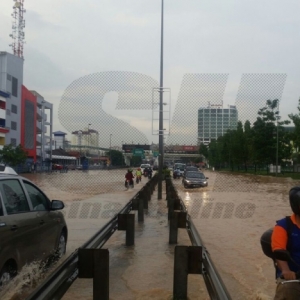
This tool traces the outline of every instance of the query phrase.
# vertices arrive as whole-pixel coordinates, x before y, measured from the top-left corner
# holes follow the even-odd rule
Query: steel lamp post
[[[110,147],[109,145],[110,153],[110,166],[112,163],[111,150],[111,144],[112,134],[110,134]]]
[[[158,173],[159,177],[158,184],[158,199],[162,199],[162,179],[163,175],[162,175],[164,156],[164,146],[163,142],[164,142],[163,121],[163,27],[164,5],[164,1],[162,0],[161,5],[161,43],[160,64],[160,83],[159,96],[160,94],[159,101],[159,168]]]

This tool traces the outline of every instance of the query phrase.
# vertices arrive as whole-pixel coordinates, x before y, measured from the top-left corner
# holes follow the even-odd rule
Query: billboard
[[[122,150],[123,150],[127,153],[132,153],[134,149],[137,149],[150,150],[150,145],[146,145],[145,143],[145,145],[135,144],[123,144],[122,146]]]

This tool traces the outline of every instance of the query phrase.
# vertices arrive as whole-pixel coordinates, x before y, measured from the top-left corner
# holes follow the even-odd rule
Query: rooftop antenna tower
[[[25,42],[25,34],[24,30],[25,26],[24,14],[26,11],[24,8],[24,0],[12,0],[14,1],[13,12],[11,15],[13,17],[12,30],[12,34],[10,34],[10,38],[11,37],[13,41],[10,45],[12,47],[13,53],[16,56],[23,58],[23,46]]]

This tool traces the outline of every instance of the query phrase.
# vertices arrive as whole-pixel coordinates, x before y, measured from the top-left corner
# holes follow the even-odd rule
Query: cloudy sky
[[[164,61],[164,87],[171,88],[171,116],[175,110],[184,74],[228,74],[223,100],[225,105],[235,104],[243,74],[286,74],[280,110],[283,117],[287,117],[288,113],[295,112],[300,94],[300,2],[296,0],[285,1],[273,0],[222,0],[165,0]],[[48,101],[55,104],[55,130],[70,131],[59,117],[59,106],[66,89],[75,81],[90,74],[113,71],[120,72],[133,72],[143,74],[159,82],[160,60],[160,23],[161,1],[155,0],[25,0],[26,42],[24,49],[24,83],[27,88],[38,91]],[[157,142],[157,137],[152,135],[152,112],[148,110],[116,110],[117,93],[109,93],[102,102],[103,110],[136,127],[147,136],[149,142]],[[12,20],[13,0],[2,0],[0,6],[0,50],[11,52],[9,45],[11,41],[10,37]],[[88,119],[82,122],[90,123]]]

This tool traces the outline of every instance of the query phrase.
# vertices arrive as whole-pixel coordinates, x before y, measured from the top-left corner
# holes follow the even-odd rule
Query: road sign
[[[139,148],[135,148],[134,150],[133,148],[133,156],[144,156],[144,150]]]
[[[153,151],[153,157],[158,157],[159,153],[159,151]]]

